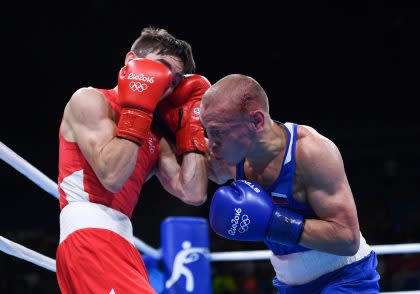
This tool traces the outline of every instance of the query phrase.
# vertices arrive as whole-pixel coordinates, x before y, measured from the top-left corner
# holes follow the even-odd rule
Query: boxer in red
[[[145,28],[125,57],[125,66],[119,71],[117,87],[109,90],[98,89],[90,87],[80,89],[74,93],[65,108],[59,134],[59,162],[60,222],[60,243],[56,252],[58,282],[62,293],[155,293],[149,283],[146,270],[140,254],[133,245],[132,227],[130,219],[144,182],[155,173],[165,189],[186,203],[199,206],[206,200],[207,174],[205,157],[204,131],[199,122],[199,107],[202,95],[211,84],[201,75],[186,75],[194,72],[195,66],[190,45],[184,41],[177,39],[163,29]],[[158,107],[162,117],[177,139],[175,145],[169,143],[165,137],[159,135],[152,124],[154,111]]]

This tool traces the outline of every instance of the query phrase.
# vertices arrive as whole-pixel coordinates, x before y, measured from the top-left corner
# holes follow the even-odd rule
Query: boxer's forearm
[[[67,130],[67,140],[77,143],[84,157],[92,168],[99,180],[106,189],[114,193],[120,190],[132,172],[135,166],[137,157],[138,146],[133,142],[115,137],[117,127],[113,118],[111,108],[109,104],[99,91],[91,88],[83,88],[74,93],[65,110],[61,129]]]
[[[303,231],[300,240],[299,245],[320,251],[338,255],[349,256],[354,255],[357,251],[359,247],[360,237],[360,233],[358,229],[346,228],[335,223],[323,220],[311,219],[306,219],[305,222]]]
[[[95,159],[94,170],[98,178],[106,189],[114,193],[120,191],[123,186],[132,173],[135,167],[137,159],[138,146],[133,142],[115,137],[99,151]]]
[[[208,181],[206,160],[204,155],[197,153],[191,152],[183,155],[182,164],[179,173],[179,183],[182,193],[182,200],[187,203],[194,205],[200,205],[206,201],[207,197],[207,187]]]
[[[157,167],[155,171],[156,175],[163,186],[167,191],[189,205],[200,205],[207,199],[207,170],[205,158],[203,155],[193,152],[182,155],[181,164],[179,163],[179,159],[175,155],[174,150],[164,137],[160,141],[160,153]]]

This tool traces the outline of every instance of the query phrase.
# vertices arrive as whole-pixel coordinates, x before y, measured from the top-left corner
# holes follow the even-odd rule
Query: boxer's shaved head
[[[218,159],[223,159],[234,165],[245,157],[247,153],[252,147],[259,134],[262,133],[266,125],[266,121],[270,120],[269,112],[268,99],[266,93],[256,80],[248,76],[237,74],[232,74],[221,79],[207,90],[202,99],[200,119],[207,132],[209,148],[214,156]]]
[[[237,113],[246,114],[250,112],[250,111],[259,110],[268,115],[269,109],[267,96],[264,90],[256,80],[247,76],[239,74],[232,74],[223,78],[216,83],[207,91],[203,97],[202,106],[203,109],[212,108],[218,108],[227,115],[228,113],[233,114]]]

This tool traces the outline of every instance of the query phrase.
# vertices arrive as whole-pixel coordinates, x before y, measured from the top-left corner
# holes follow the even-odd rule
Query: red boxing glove
[[[153,117],[153,113],[160,98],[169,86],[172,80],[172,73],[166,66],[158,62],[146,59],[137,58],[128,62],[119,72],[118,89],[119,100],[121,107],[120,117],[117,129],[116,136],[132,141],[137,144],[141,144],[148,134]]]
[[[188,152],[198,152],[205,153],[206,149],[204,138],[204,129],[199,121],[200,113],[200,105],[203,95],[211,85],[209,81],[203,76],[195,74],[193,75],[187,75],[176,88],[171,95],[159,104],[159,110],[162,115],[164,120],[176,137],[176,154],[181,155]]]

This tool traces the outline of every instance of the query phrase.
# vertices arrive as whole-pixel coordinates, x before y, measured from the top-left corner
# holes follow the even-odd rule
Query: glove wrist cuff
[[[117,128],[116,136],[122,138],[132,141],[139,145],[147,138],[150,128],[153,117],[151,113],[140,109],[128,108],[123,108],[121,111],[119,120]]]
[[[178,156],[188,152],[192,152],[205,153],[206,149],[204,135],[204,129],[200,126],[195,127],[187,128],[186,127],[179,129],[176,133],[176,146],[177,148],[176,153]]]
[[[270,225],[268,229],[267,240],[278,243],[291,246],[292,245],[298,245],[303,229],[304,223],[304,217],[301,215],[292,211],[280,207],[276,207],[273,212]]]

